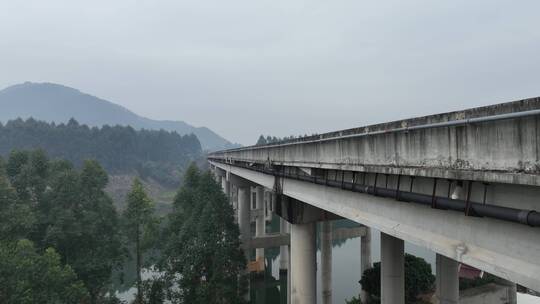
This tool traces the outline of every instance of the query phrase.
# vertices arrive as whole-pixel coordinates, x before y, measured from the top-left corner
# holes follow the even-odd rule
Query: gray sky
[[[24,81],[61,83],[112,101],[150,118],[182,120],[197,126],[207,126],[232,141],[252,145],[260,133],[280,136],[317,133],[362,125],[495,103],[540,95],[540,1],[459,0],[455,1],[411,0],[376,1],[278,0],[215,1],[99,0],[86,1],[66,0],[0,0],[0,88]]]

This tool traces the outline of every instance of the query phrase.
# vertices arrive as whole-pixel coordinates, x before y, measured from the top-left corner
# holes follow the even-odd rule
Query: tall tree
[[[0,163],[0,241],[4,240],[18,240],[16,239],[27,237],[35,223],[35,213],[29,205],[19,201],[16,190],[12,187]]]
[[[122,254],[118,223],[118,217],[111,200],[104,192],[104,188],[107,183],[107,174],[96,161],[86,161],[81,171],[76,171],[68,161],[49,161],[43,151],[37,151],[11,151],[8,163],[0,165],[0,244],[5,247],[3,254],[7,257],[18,254],[27,254],[32,260],[21,260],[21,270],[31,266],[27,263],[41,263],[42,258],[52,263],[46,264],[56,269],[58,263],[54,262],[57,256],[62,267],[68,267],[84,285],[89,294],[89,303],[100,303],[106,296],[106,290],[113,267],[121,262]],[[55,288],[54,279],[43,276],[44,280],[36,280],[36,285],[27,285],[31,288]],[[41,303],[79,303],[80,301],[73,302],[58,300],[51,294],[51,302],[44,301],[42,297],[33,302]],[[12,244],[18,244],[28,238],[33,245],[20,248]],[[10,283],[18,284],[18,278],[7,278],[6,284]],[[29,277],[42,277],[29,270]],[[68,275],[60,271],[60,275]]]
[[[170,217],[163,253],[165,260],[162,266],[169,286],[178,286],[169,292],[170,298],[176,303],[243,303],[244,281],[246,277],[242,276],[246,261],[240,248],[239,233],[238,226],[234,223],[233,210],[226,197],[219,186],[211,176],[209,172],[201,172],[193,164],[186,173],[183,185],[177,194],[174,206],[174,210]]]
[[[150,239],[151,233],[155,231],[157,220],[154,216],[154,206],[144,190],[142,184],[139,179],[135,179],[127,198],[127,207],[123,215],[125,223],[126,236],[135,244],[135,248],[137,280],[137,304],[143,304],[143,288],[141,276],[142,264],[142,259],[144,252],[148,247],[147,244]]]
[[[267,142],[264,136],[262,135],[260,135],[256,143],[256,145],[263,145],[267,144]]]
[[[14,242],[0,242],[0,303],[11,304],[54,303],[84,303],[88,298],[88,294],[82,282],[78,280],[76,274],[70,266],[62,264],[60,255],[52,248],[48,248],[41,255],[36,249],[31,241],[24,239]]]
[[[86,161],[80,173],[67,163],[55,163],[52,167],[57,171],[51,172],[48,184],[48,189],[39,209],[40,226],[37,230],[42,231],[35,236],[36,241],[40,243],[42,248],[54,246],[60,254],[64,262],[72,266],[89,291],[92,303],[99,302],[107,292],[108,285],[113,268],[119,264],[123,256],[121,244],[118,216],[111,199],[105,194],[104,189],[107,182],[107,175],[96,161]]]

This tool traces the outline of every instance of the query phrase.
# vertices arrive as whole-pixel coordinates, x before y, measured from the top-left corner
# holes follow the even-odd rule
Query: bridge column
[[[439,254],[436,254],[436,294],[440,304],[455,304],[459,303],[459,263],[456,261]]]
[[[265,211],[267,212],[265,216],[265,218],[266,220],[271,222],[273,217],[273,194],[272,192],[268,190],[269,191],[265,191]]]
[[[442,255],[436,253],[436,295],[440,304],[454,304],[459,303],[459,262]],[[451,196],[452,199],[464,199],[464,190],[461,182],[457,182],[454,187]]]
[[[287,292],[286,294],[287,304],[290,304],[291,296],[291,282],[290,259],[290,245],[281,245],[280,248],[280,275],[286,275],[287,280]],[[290,233],[290,225],[287,221],[280,217],[280,233],[285,234]],[[272,195],[272,200],[275,200],[275,195]]]
[[[287,272],[289,268],[289,252],[288,245],[283,245],[281,246],[280,247],[280,272]],[[287,221],[282,218],[280,218],[280,232],[281,234],[285,234],[289,233],[289,225]]]
[[[222,175],[221,178],[221,182],[223,191],[228,198],[230,197],[230,184],[226,177],[227,176]]]
[[[251,238],[250,215],[250,198],[251,194],[250,185],[248,182],[239,182],[235,183],[238,190],[238,223],[240,231],[240,236],[245,256],[247,261],[250,261],[250,251],[248,247]]]
[[[260,186],[256,186],[256,210],[257,214],[256,218],[255,235],[256,237],[260,237],[265,235],[265,211],[264,192],[264,188]],[[264,262],[264,248],[256,248],[256,260],[262,259]]]
[[[251,238],[250,216],[251,204],[250,197],[251,199],[251,183],[248,181],[236,175],[231,174],[229,175],[230,183],[234,185],[237,190],[237,207],[238,223],[240,232],[240,236],[241,244],[247,262],[251,261],[250,260],[250,250],[249,245]],[[248,283],[247,293],[243,295],[245,300],[249,301],[250,291],[249,280]]]
[[[287,280],[287,304],[291,304],[292,285],[291,266],[291,259],[289,258],[288,265]],[[288,251],[288,258],[291,254],[291,246],[289,246],[287,247]],[[290,231],[290,225],[289,227],[289,233]]]
[[[322,221],[321,238],[321,276],[322,298],[322,304],[332,304],[332,238],[332,221]]]
[[[500,282],[505,285],[507,286],[507,304],[516,304],[517,302],[517,287],[516,283],[502,279],[501,278]]]
[[[361,248],[361,276],[363,275],[364,271],[372,267],[371,244],[371,229],[366,226],[366,231],[365,235],[361,236],[360,242]],[[363,303],[367,303],[368,299],[368,293],[361,288],[360,294],[360,298]]]
[[[221,184],[221,180],[220,169],[214,166],[213,170],[213,174],[215,179],[218,184]]]
[[[405,300],[404,287],[404,241],[387,234],[381,232],[381,304],[404,304]]]
[[[316,303],[316,298],[317,294],[316,289],[316,222],[304,224],[291,224],[291,279],[292,283],[291,300],[291,304],[311,304]]]

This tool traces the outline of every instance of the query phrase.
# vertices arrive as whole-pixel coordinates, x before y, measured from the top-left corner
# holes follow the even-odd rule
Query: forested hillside
[[[79,166],[87,159],[97,160],[111,175],[138,175],[144,179],[151,178],[163,185],[174,186],[179,183],[181,174],[190,162],[201,157],[202,153],[201,145],[195,135],[180,135],[175,132],[147,130],[136,130],[130,127],[122,126],[104,126],[100,128],[83,125],[72,119],[66,124],[60,124],[48,123],[31,119],[25,121],[18,119],[9,122],[5,125],[0,124],[0,155],[7,156],[11,150],[36,149],[43,149],[52,158],[59,158],[68,160]]]
[[[35,83],[27,82],[0,90],[0,122],[6,123],[7,121],[19,118],[26,119],[31,117],[48,122],[67,123],[71,117],[83,124],[100,127],[106,125],[113,125],[130,126],[136,129],[161,130],[174,131],[181,135],[195,134],[199,140],[204,150],[218,150],[236,146],[206,127],[195,127],[183,121],[177,120],[154,120],[139,115],[117,104],[82,92],[76,89],[53,83]]]

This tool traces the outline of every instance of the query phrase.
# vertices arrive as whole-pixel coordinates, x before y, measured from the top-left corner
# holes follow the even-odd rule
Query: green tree
[[[104,192],[104,188],[107,182],[104,170],[94,161],[86,161],[80,173],[65,164],[59,164],[54,167],[60,171],[51,173],[51,180],[41,208],[40,225],[42,233],[37,237],[43,248],[53,246],[60,254],[64,262],[72,266],[89,291],[92,303],[99,302],[106,293],[111,273],[114,267],[118,266],[123,256],[121,244],[118,216],[111,200]]]
[[[35,222],[35,218],[33,210],[28,205],[18,202],[17,193],[14,188],[12,188],[7,178],[0,172],[0,241],[5,240],[15,240],[19,238],[26,237],[30,232]]]
[[[27,151],[12,151],[10,154],[6,170],[11,183],[17,192],[19,200],[22,202],[30,204],[36,204],[42,197],[46,187],[46,181],[48,170],[48,160],[45,154],[42,150],[36,150],[31,152]]]
[[[356,297],[353,297],[349,300],[345,300],[346,304],[362,304],[362,303],[360,299]]]
[[[135,244],[135,248],[137,280],[137,303],[142,304],[143,302],[143,289],[141,276],[142,264],[142,259],[144,252],[149,247],[145,244],[153,238],[152,232],[155,232],[157,224],[157,220],[154,216],[154,207],[151,201],[145,192],[141,183],[138,179],[135,179],[130,192],[127,198],[127,207],[123,215],[125,226],[126,235],[131,242]]]
[[[0,176],[5,176],[6,174],[6,165],[4,160],[2,156],[0,154]]]
[[[176,303],[244,303],[242,296],[245,289],[245,277],[241,275],[244,270],[246,261],[240,248],[239,233],[238,226],[234,223],[233,210],[226,197],[219,186],[208,172],[201,173],[196,166],[191,165],[185,175],[184,182],[176,197],[173,211],[169,218],[169,224],[166,230],[165,245],[163,251],[164,260],[160,265],[165,274],[166,285],[179,287],[169,290],[169,297]]]
[[[256,145],[263,145],[267,144],[266,138],[262,135],[261,134],[256,143]]]
[[[12,151],[7,163],[2,163],[0,170],[0,241],[4,247],[4,255],[8,256],[14,252],[32,252],[8,244],[18,244],[19,240],[28,239],[36,246],[35,254],[39,256],[44,252],[44,257],[50,260],[52,256],[58,256],[61,265],[75,272],[77,278],[83,282],[89,294],[89,303],[97,303],[105,299],[106,289],[112,270],[121,260],[123,252],[121,246],[117,215],[111,200],[104,192],[104,188],[107,183],[107,174],[96,161],[86,161],[80,173],[67,161],[49,161],[42,150],[36,151]],[[38,280],[39,285],[27,285],[31,288],[55,288],[53,277],[50,282]],[[17,277],[6,277],[6,284],[20,284]],[[65,303],[57,299],[51,294],[52,303]],[[36,303],[51,303],[41,298]],[[39,260],[38,256],[33,256],[38,264]]]
[[[68,265],[62,265],[60,256],[54,249],[50,248],[46,249],[43,254],[39,254],[30,240],[22,239],[16,242],[0,242],[0,303],[13,304],[52,303],[82,303],[87,300],[88,294],[82,282],[78,280],[74,271]]]
[[[418,296],[424,293],[427,293],[433,290],[433,285],[435,281],[434,275],[432,274],[431,265],[421,258],[406,253],[405,258],[405,297],[406,303],[415,303]],[[377,302],[381,295],[380,278],[380,263],[374,263],[374,267],[364,271],[361,281],[362,289],[366,291],[372,298],[372,302]]]
[[[122,174],[136,172],[143,178],[150,178],[168,186],[177,186],[180,178],[180,172],[188,166],[190,162],[202,157],[202,149],[196,136],[192,134],[182,136],[175,132],[148,130],[136,130],[128,126],[104,126],[100,128],[81,125],[73,119],[66,124],[60,124],[48,123],[31,119],[26,120],[19,119],[8,122],[5,126],[0,126],[0,155],[7,156],[13,150],[25,150],[42,149],[52,157],[68,160],[78,167],[82,165],[85,159],[91,158],[96,160],[109,172]],[[12,164],[26,163],[29,157],[28,153],[14,153]],[[18,175],[20,167],[16,166],[10,169],[10,174],[14,169]],[[22,190],[16,182],[13,187]]]

